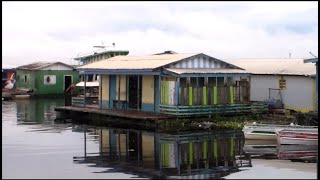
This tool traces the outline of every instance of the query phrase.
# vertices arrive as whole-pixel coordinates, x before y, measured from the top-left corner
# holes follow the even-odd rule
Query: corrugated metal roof
[[[303,59],[292,59],[284,58],[282,59],[235,59],[223,60],[225,61],[243,68],[248,72],[254,74],[272,74],[293,75],[304,75],[308,76],[313,75],[316,73],[316,69],[314,64],[308,63],[304,63]]]
[[[204,68],[199,69],[199,68],[190,69],[166,68],[166,70],[167,70],[174,73],[179,74],[228,74],[233,73],[240,74],[238,73],[244,74],[248,73],[247,71],[238,69],[228,69],[218,68],[214,69]]]
[[[61,62],[46,62],[42,61],[40,62],[36,62],[29,64],[20,66],[15,69],[19,69],[32,70],[38,70],[49,66],[54,64],[58,64],[58,63],[66,66],[71,68],[75,68],[71,66]]]
[[[166,65],[195,55],[197,54],[164,54],[162,55],[158,55],[136,56],[117,56],[107,59],[99,61],[84,65],[78,68],[79,69],[152,69]]]

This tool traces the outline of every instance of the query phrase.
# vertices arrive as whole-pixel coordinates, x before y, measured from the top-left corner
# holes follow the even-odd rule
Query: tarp
[[[86,87],[98,87],[99,85],[99,81],[95,81],[91,82],[86,82]],[[75,85],[78,87],[84,87],[84,81],[82,81],[78,83]]]

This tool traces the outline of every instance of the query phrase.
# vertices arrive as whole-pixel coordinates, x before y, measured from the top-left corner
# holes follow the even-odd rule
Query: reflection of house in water
[[[225,132],[205,132],[177,134],[172,135],[132,130],[114,129],[100,129],[99,145],[98,156],[86,152],[86,142],[85,145],[85,157],[74,157],[75,162],[80,163],[95,163],[101,165],[101,161],[108,165],[116,163],[121,164],[119,172],[125,168],[127,173],[127,168],[131,171],[130,173],[141,174],[156,177],[176,178],[180,176],[186,176],[202,178],[216,177],[221,175],[220,173],[224,171],[229,172],[236,170],[241,165],[237,160],[237,156],[242,154],[242,146],[243,138],[241,133],[235,131]],[[246,164],[243,160],[242,166],[248,165],[251,166],[251,162]],[[86,134],[84,132],[86,140]]]
[[[48,123],[52,124],[55,121],[53,121],[56,117],[56,112],[55,114],[54,107],[56,106],[63,105],[64,101],[63,99],[31,99],[27,100],[20,100],[16,101],[17,109],[17,118],[18,124],[38,124],[42,126]]]

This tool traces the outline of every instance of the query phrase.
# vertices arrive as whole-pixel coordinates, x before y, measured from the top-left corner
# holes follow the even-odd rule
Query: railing
[[[222,114],[246,113],[264,113],[268,111],[268,109],[267,105],[256,103],[253,103],[249,104],[231,104],[221,105],[193,106],[185,106],[165,105],[159,105],[161,113],[180,116],[188,116],[201,115]]]
[[[127,109],[128,107],[128,101],[124,100],[113,100],[113,108],[118,108]]]
[[[238,85],[232,86],[223,85],[225,86],[191,87],[176,87],[176,85],[172,85],[173,83],[164,80],[161,84],[161,89],[160,100],[161,104],[172,105],[182,105],[186,106],[191,105],[214,105],[219,104],[250,103],[250,86],[242,86]]]
[[[72,97],[72,106],[76,106],[83,107],[86,105],[88,105],[97,104],[98,102],[98,97],[88,97],[84,98],[86,97],[80,96],[76,96],[78,97]],[[86,102],[85,100],[86,99]]]

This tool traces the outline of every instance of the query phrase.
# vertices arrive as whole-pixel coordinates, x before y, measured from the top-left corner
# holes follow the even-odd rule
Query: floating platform
[[[103,115],[107,116],[125,118],[129,119],[148,120],[164,120],[173,118],[175,117],[171,115],[161,114],[162,113],[148,112],[135,110],[123,109],[104,109],[97,107],[99,106],[94,107],[91,105],[92,106],[85,107],[67,106],[55,107],[55,111],[64,112],[75,112],[86,113]]]

